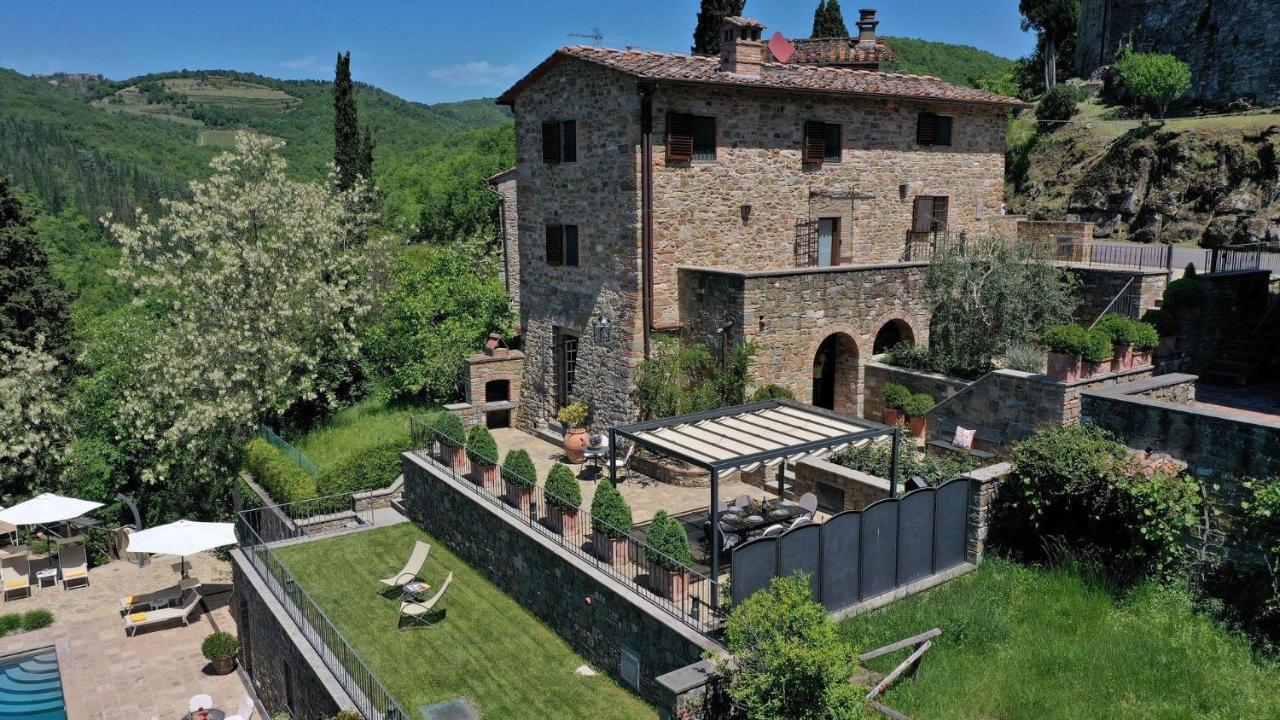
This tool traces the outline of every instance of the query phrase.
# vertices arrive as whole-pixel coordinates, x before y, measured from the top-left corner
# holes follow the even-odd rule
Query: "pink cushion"
[[[951,444],[958,448],[965,449],[971,449],[976,435],[976,430],[957,426],[953,439]]]

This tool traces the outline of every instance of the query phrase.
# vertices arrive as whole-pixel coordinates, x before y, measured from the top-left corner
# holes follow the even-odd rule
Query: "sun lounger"
[[[0,580],[3,584],[3,596],[6,601],[12,594],[21,593],[25,598],[31,594],[30,570],[28,555],[24,552],[9,555],[0,560]]]
[[[450,585],[453,579],[453,574],[451,571],[437,592],[430,598],[423,602],[402,601],[400,608],[400,624],[398,629],[403,629],[422,626],[430,626],[434,624],[430,619],[436,605]],[[406,626],[403,621],[406,617],[412,622]]]
[[[180,606],[164,608],[158,610],[132,613],[123,617],[127,636],[133,636],[139,628],[176,621],[180,621],[185,626],[189,624],[191,615],[198,605],[200,598],[199,594],[192,592]]]
[[[430,549],[430,545],[421,541],[416,541],[413,550],[408,560],[400,572],[385,579],[380,579],[381,583],[388,588],[398,589],[404,585],[418,579],[418,575],[424,564]]]
[[[58,554],[59,567],[64,589],[68,589],[74,586],[89,587],[89,578],[85,545],[77,544],[61,548]]]
[[[192,590],[201,584],[196,578],[185,578],[177,585],[143,594],[122,597],[119,601],[121,613],[129,613],[139,608],[146,609],[158,609],[179,602],[186,590]]]

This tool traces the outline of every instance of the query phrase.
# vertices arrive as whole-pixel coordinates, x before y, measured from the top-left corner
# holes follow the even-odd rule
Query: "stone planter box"
[[[473,463],[470,476],[471,480],[476,484],[482,486],[487,490],[494,492],[498,491],[499,471],[498,465],[481,465]]]
[[[1082,366],[1081,379],[1087,379],[1112,372],[1112,360],[1108,359],[1099,362],[1087,361],[1082,361]]]
[[[552,505],[547,510],[547,514],[548,522],[552,529],[564,536],[569,537],[573,537],[577,534],[579,509],[565,510]]]
[[[1113,343],[1113,357],[1111,361],[1110,368],[1110,372],[1120,372],[1128,370],[1134,367],[1134,349],[1132,345],[1127,343]]]
[[[603,533],[593,532],[591,537],[594,551],[597,557],[615,566],[623,565],[629,561],[628,552],[629,543],[627,538],[611,538]]]
[[[1131,368],[1139,368],[1148,366],[1153,363],[1153,358],[1151,350],[1144,351],[1134,350],[1132,357],[1132,361]]]
[[[654,563],[651,575],[651,581],[655,592],[677,604],[682,602],[687,597],[689,581],[687,570],[670,571]]]
[[[1072,382],[1080,379],[1082,361],[1080,355],[1069,355],[1050,351],[1047,355],[1047,374],[1052,378],[1061,382]]]
[[[464,448],[460,446],[454,446],[442,445],[442,455],[444,459],[444,463],[450,467],[456,472],[461,473],[465,472],[467,462]]]
[[[535,488],[521,486],[509,483],[505,500],[511,506],[519,509],[523,514],[528,515],[533,502]]]

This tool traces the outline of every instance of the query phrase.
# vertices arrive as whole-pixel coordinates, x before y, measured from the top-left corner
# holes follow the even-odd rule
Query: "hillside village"
[[[1021,59],[913,38],[884,11],[817,0],[807,38],[737,0],[700,0],[688,52],[609,45],[595,29],[511,72],[494,98],[429,104],[408,101],[365,82],[361,55],[339,51],[331,80],[281,80],[231,69],[166,71],[116,81],[95,70],[0,76],[0,720],[87,720],[112,716],[193,720],[446,720],[490,718],[742,719],[1280,717],[1280,383],[1276,382],[1280,344],[1280,84],[1274,39],[1238,36],[1247,19],[1275,15],[1269,3],[1021,0],[1017,12],[1035,47]]]

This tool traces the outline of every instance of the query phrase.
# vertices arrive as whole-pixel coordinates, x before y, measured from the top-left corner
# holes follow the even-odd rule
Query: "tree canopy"
[[[48,256],[21,202],[11,192],[7,178],[0,176],[0,343],[9,343],[25,348],[36,348],[38,337],[41,349],[63,362],[69,361],[73,353],[69,343],[68,328],[70,296],[52,270]]]
[[[843,18],[839,0],[821,0],[815,10],[811,36],[813,38],[849,37],[849,31]]]
[[[694,43],[691,50],[692,54],[707,55],[717,55],[720,51],[720,30],[722,22],[725,17],[739,16],[743,12],[746,0],[701,0],[701,5],[697,17],[697,22],[693,35]]]

